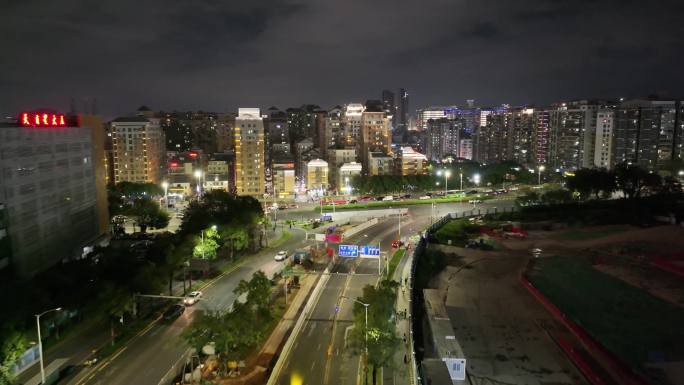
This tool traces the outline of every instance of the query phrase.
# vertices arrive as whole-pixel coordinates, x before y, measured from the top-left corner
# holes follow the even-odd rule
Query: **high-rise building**
[[[591,167],[593,163],[596,121],[596,111],[599,104],[583,100],[556,104],[550,112],[549,129],[549,163],[552,168],[563,170],[573,170],[585,167]]]
[[[112,141],[114,183],[126,182],[149,183],[159,183],[165,155],[163,141],[164,137],[158,119],[141,117],[119,117],[110,122],[109,131]]]
[[[216,120],[215,132],[216,140],[216,151],[220,153],[231,152],[233,151],[233,133],[235,122],[235,114],[218,114]]]
[[[307,190],[317,190],[323,193],[328,190],[328,163],[321,159],[313,159],[307,163],[307,173],[306,184]]]
[[[461,122],[442,118],[441,119],[431,120],[427,121],[427,128],[426,135],[427,139],[426,156],[432,161],[441,161],[449,155],[458,155],[460,133],[462,132]]]
[[[396,110],[397,108],[395,102],[395,95],[392,91],[386,90],[382,90],[382,97],[383,109],[388,116],[396,116]]]
[[[534,146],[533,139],[535,128],[535,110],[531,108],[515,108],[506,112],[511,115],[508,124],[508,130],[506,150],[506,160],[512,160],[527,167],[531,167],[535,164],[534,159]]]
[[[69,117],[51,112],[23,113],[18,122],[0,125],[0,183],[0,252],[0,266],[9,265],[18,275],[31,276],[63,260],[80,257],[108,231],[108,221],[103,148],[105,135],[101,120],[95,116]]]
[[[368,158],[370,152],[381,152],[388,156],[392,156],[391,143],[391,139],[390,120],[382,109],[381,105],[377,103],[368,102],[365,109],[362,114],[361,121],[361,134],[360,143],[362,162],[368,170]]]
[[[397,114],[397,119],[396,128],[401,132],[407,131],[408,127],[409,105],[409,97],[408,93],[404,88],[400,88],[398,93]]]
[[[324,134],[319,137],[322,146],[326,148],[325,154],[327,155],[328,149],[344,145],[346,142],[344,131],[344,115],[345,109],[339,106],[336,106],[328,110],[325,120],[325,125]]]
[[[321,156],[325,158],[329,147],[332,140],[332,132],[331,128],[328,124],[328,111],[319,109],[313,111],[315,127],[314,136],[314,146],[318,149]]]
[[[472,160],[473,158],[473,141],[469,134],[465,134],[459,141],[459,148],[458,157],[463,159]]]
[[[235,175],[236,193],[239,195],[247,195],[257,197],[261,197],[265,192],[265,157],[264,128],[263,119],[258,108],[239,108],[234,130],[235,168]]]
[[[477,129],[474,136],[473,155],[475,160],[481,163],[492,163],[507,160],[507,154],[506,154],[508,138],[508,128],[510,117],[506,110],[496,112],[486,115],[486,125]]]
[[[533,159],[536,165],[544,165],[548,163],[549,145],[549,135],[550,111],[546,109],[540,109],[535,111],[534,117],[535,123],[532,141],[533,143]]]
[[[343,132],[342,141],[337,143],[348,146],[351,145],[357,145],[360,139],[362,115],[365,109],[364,105],[359,103],[351,103],[346,105],[342,125]]]
[[[682,137],[684,130],[684,102],[672,100],[630,100],[620,104],[615,113],[614,144],[614,163],[629,162],[649,170],[656,170],[661,168],[671,161],[683,159]]]
[[[597,119],[595,141],[595,147],[593,165],[594,167],[610,169],[613,167],[612,161],[614,130],[614,110],[602,109],[597,111]]]
[[[446,111],[448,107],[430,107],[425,109],[421,109],[417,111],[417,116],[416,125],[418,130],[424,131],[428,129],[428,122],[431,120],[435,120],[446,119],[447,117]]]

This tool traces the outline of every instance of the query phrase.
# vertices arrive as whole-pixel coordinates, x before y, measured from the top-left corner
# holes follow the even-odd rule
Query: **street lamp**
[[[203,174],[201,170],[195,170],[194,175],[197,179],[197,192],[198,196],[200,195],[201,191],[201,179]]]
[[[540,165],[539,167],[538,165],[538,185],[541,185],[541,173],[545,170],[545,166],[544,165]]]
[[[41,375],[41,384],[45,384],[45,376],[43,358],[42,341],[41,334],[40,321],[40,317],[50,312],[56,311],[60,311],[63,309],[60,307],[56,307],[58,308],[51,309],[35,315],[36,319],[38,339],[39,352],[39,356]]]
[[[480,174],[478,173],[477,173],[473,175],[473,182],[477,185],[479,185],[481,178]]]
[[[463,191],[463,174],[462,169],[459,169],[460,183],[460,190]]]
[[[168,209],[168,190],[169,184],[167,181],[163,181],[162,184],[161,184],[164,189],[164,199],[165,205]]]
[[[368,359],[368,307],[371,305],[358,300],[358,299],[347,297],[343,295],[343,296],[340,297],[344,299],[349,299],[360,304],[364,306],[365,314],[365,345],[366,363]]]
[[[450,170],[438,170],[437,173],[438,176],[444,175],[445,183],[445,197],[446,197],[448,189],[448,178],[451,174]]]

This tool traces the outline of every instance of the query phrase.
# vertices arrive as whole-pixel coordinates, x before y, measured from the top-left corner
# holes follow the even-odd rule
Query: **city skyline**
[[[643,97],[653,93],[675,98],[684,82],[671,64],[682,60],[679,26],[674,19],[683,7],[672,0],[657,7],[641,9],[636,2],[586,2],[579,5],[528,0],[525,4],[483,4],[437,1],[397,5],[389,15],[385,4],[276,2],[263,1],[246,4],[147,4],[123,2],[87,7],[77,1],[55,5],[40,1],[10,5],[0,18],[2,35],[23,37],[5,42],[6,51],[15,53],[0,65],[3,113],[12,113],[37,106],[67,110],[73,97],[79,110],[84,99],[97,99],[98,111],[106,116],[122,115],[141,104],[152,104],[155,109],[233,111],[242,106],[292,106],[316,102],[327,108],[346,100],[380,99],[381,90],[409,90],[411,108],[475,99],[479,105],[515,104],[544,104],[559,100],[583,98]],[[354,19],[354,29],[344,28]],[[39,55],[50,60],[31,60]]]

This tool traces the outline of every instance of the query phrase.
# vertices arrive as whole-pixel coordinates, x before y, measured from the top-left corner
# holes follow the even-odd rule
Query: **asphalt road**
[[[271,276],[281,265],[272,259],[276,250],[268,248],[254,256],[246,259],[244,263],[216,280],[204,290],[204,300],[189,309],[179,318],[172,323],[156,322],[143,330],[122,349],[95,367],[84,369],[63,383],[75,385],[105,384],[110,385],[156,385],[186,352],[187,346],[179,337],[183,329],[188,326],[197,310],[227,310],[235,300],[233,290],[241,279],[248,279],[255,271],[262,270]],[[340,311],[335,315],[335,308],[342,295],[352,298],[360,297],[362,288],[377,281],[377,259],[337,260],[333,272],[347,273],[353,270],[357,274],[352,276],[344,275],[332,276],[322,293],[310,320],[306,324],[300,336],[308,336],[295,345],[283,373],[288,373],[280,383],[289,383],[289,376],[300,373],[312,383],[355,383],[359,362],[358,357],[344,353],[344,338],[346,327],[351,325],[351,303],[340,303]],[[371,228],[356,237],[355,241],[360,244],[381,244],[381,250],[389,250],[391,241],[397,238],[397,220],[389,220]],[[402,226],[402,235],[409,235],[421,230],[429,220],[432,210],[430,205],[409,206],[410,216]],[[279,220],[318,217],[317,213],[309,207],[279,212]],[[470,210],[472,205],[460,203],[437,204],[435,210],[436,217],[441,217],[448,212]],[[296,230],[294,236],[278,248],[292,250],[304,245],[302,232]],[[485,201],[480,207],[511,205],[512,201],[505,202]]]
[[[216,280],[209,286],[204,289],[204,299],[194,306],[188,308],[183,315],[170,324],[160,321],[145,329],[120,351],[94,368],[83,370],[67,383],[81,385],[105,384],[110,385],[156,385],[187,350],[187,346],[179,337],[183,329],[189,325],[196,311],[201,310],[227,310],[235,300],[233,290],[241,279],[249,279],[254,272],[262,270],[270,277],[279,269],[282,262],[274,261],[275,249],[267,248],[256,255],[248,258],[240,265]],[[298,247],[303,241],[303,231],[294,231],[292,238],[278,248],[291,250]]]

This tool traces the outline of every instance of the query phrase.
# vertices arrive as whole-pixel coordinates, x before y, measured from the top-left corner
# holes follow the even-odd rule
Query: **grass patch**
[[[538,260],[529,277],[530,281],[572,320],[582,327],[608,349],[634,367],[639,367],[649,360],[649,355],[663,355],[666,361],[681,359],[684,352],[684,310],[635,287],[601,272],[593,268],[585,258],[553,257]]]
[[[405,255],[406,251],[405,249],[398,249],[394,254],[390,260],[388,268],[388,273],[387,278],[392,279],[394,272],[403,256]]]
[[[322,210],[332,211],[333,209],[338,210],[353,210],[373,208],[392,207],[438,203],[453,203],[467,201],[474,199],[485,201],[493,197],[483,196],[454,196],[421,200],[419,199],[411,199],[399,201],[376,201],[356,203],[340,205],[324,205]],[[314,211],[320,210],[320,206],[317,206]]]
[[[276,240],[272,241],[269,247],[272,248],[276,248],[283,244],[284,243],[292,237],[292,233],[288,231],[284,230],[280,238]]]
[[[582,240],[598,238],[604,237],[613,234],[618,233],[624,230],[606,230],[604,231],[596,231],[590,232],[576,231],[566,232],[559,235],[559,238],[570,240]]]
[[[434,240],[438,243],[447,245],[448,244],[455,246],[464,247],[469,238],[479,234],[480,230],[480,226],[472,223],[468,220],[464,219],[456,219],[454,220],[450,220],[438,229],[432,234]]]

